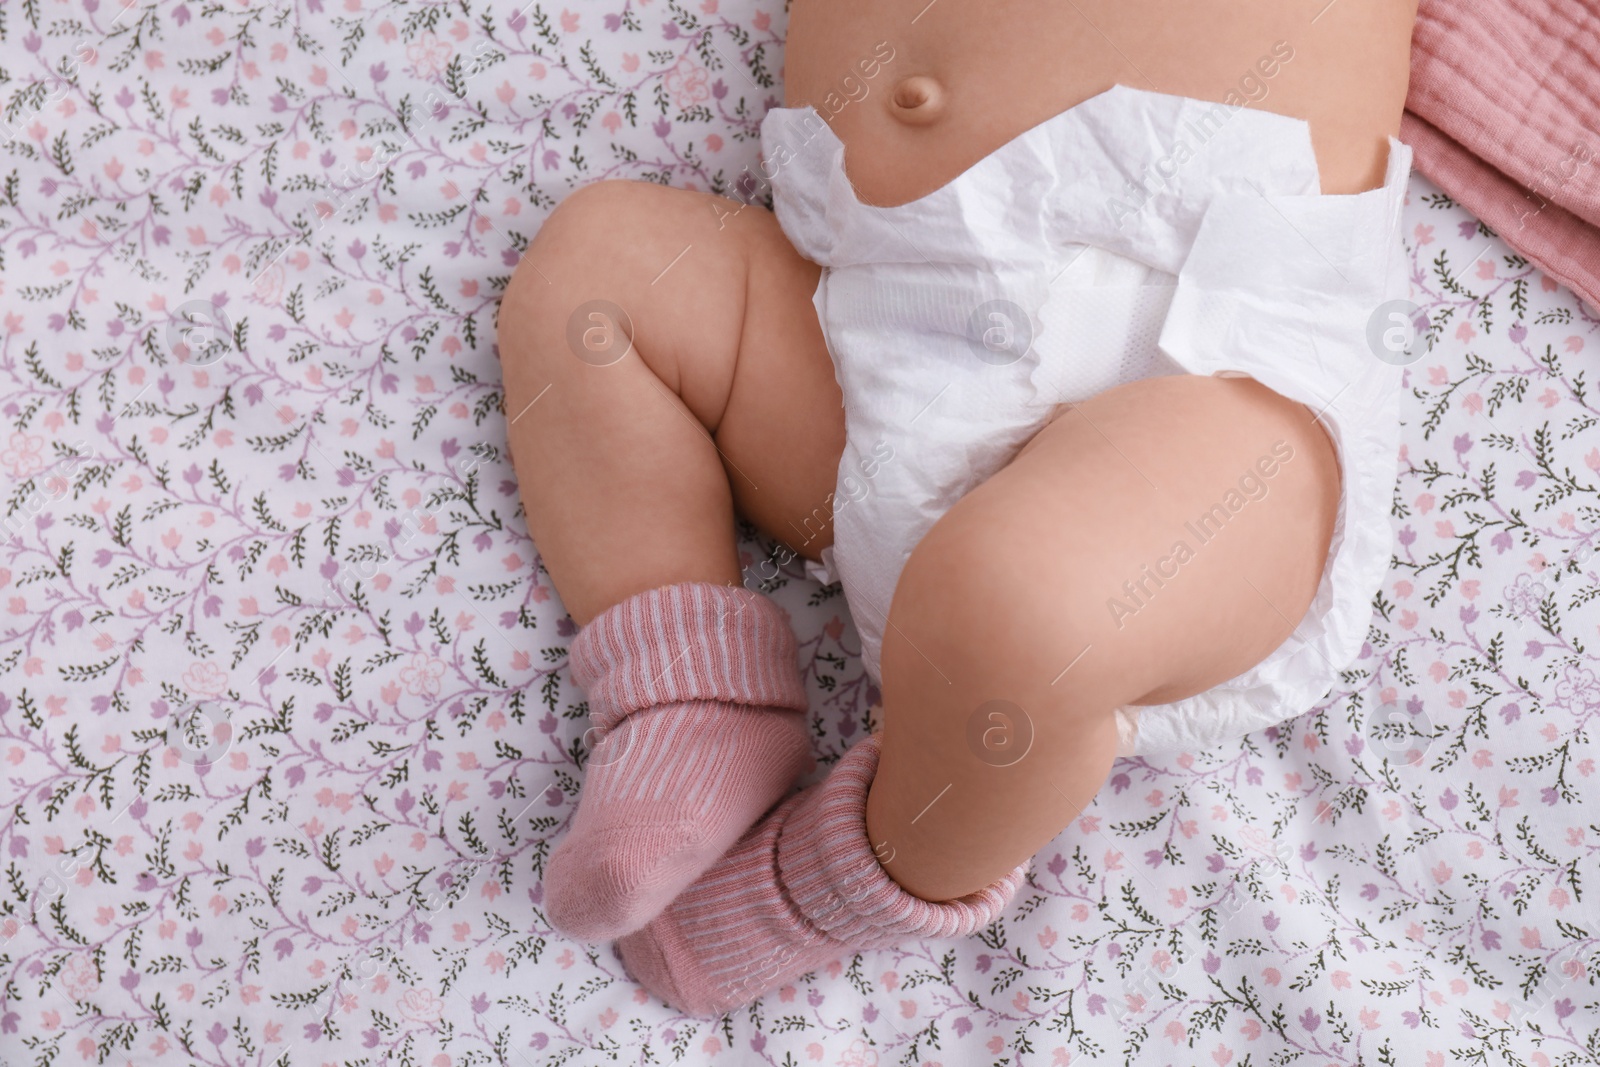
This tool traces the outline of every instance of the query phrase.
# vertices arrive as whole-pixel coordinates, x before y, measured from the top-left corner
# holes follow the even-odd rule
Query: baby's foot
[[[651,923],[617,942],[624,963],[633,978],[680,1011],[710,1017],[752,1001],[765,992],[824,963],[864,950],[927,938],[952,938],[970,935],[997,919],[1025,878],[1026,863],[989,887],[952,901],[932,903],[913,896],[892,880],[880,865],[868,840],[865,821],[866,796],[877,765],[881,740],[874,734],[848,750],[825,780],[784,801]]]
[[[794,639],[785,615],[766,597],[738,587],[683,582],[634,596],[600,614],[579,633],[570,650],[573,678],[588,691],[593,723],[604,735],[590,759],[572,828],[550,857],[545,876],[547,915],[558,930],[580,941],[605,942],[643,926],[723,853],[814,764],[804,720],[807,698],[796,666]]]

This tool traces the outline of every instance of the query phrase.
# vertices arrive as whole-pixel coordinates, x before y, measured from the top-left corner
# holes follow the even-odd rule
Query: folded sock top
[[[664,704],[696,700],[712,700],[789,710],[805,710],[809,703],[797,669],[794,637],[787,616],[769,598],[744,588],[707,583],[678,583],[632,596],[601,613],[580,631],[569,649],[572,679],[587,692],[592,724],[606,731],[634,712]]]

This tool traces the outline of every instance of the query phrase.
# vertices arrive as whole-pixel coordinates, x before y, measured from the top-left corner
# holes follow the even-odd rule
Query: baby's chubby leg
[[[795,253],[770,213],[719,197],[636,182],[602,182],[574,193],[547,219],[509,285],[498,319],[509,437],[531,534],[566,607],[582,628],[570,649],[571,676],[589,696],[592,748],[577,814],[545,869],[546,908],[553,926],[581,940],[607,941],[645,923],[708,866],[812,765],[804,694],[788,619],[768,598],[742,587],[735,541],[734,508],[779,538],[828,505],[844,438],[840,396],[811,301],[820,269]],[[824,530],[801,549],[813,555],[832,540]]]
[[[722,197],[634,181],[605,181],[576,190],[545,221],[509,285],[500,310],[499,333],[510,441],[531,535],[568,611],[580,626],[628,596],[675,581],[741,582],[733,525],[735,507],[765,532],[792,542],[811,560],[831,541],[831,528],[804,545],[795,534],[829,500],[845,438],[842,401],[811,299],[821,270],[794,251],[771,212]]]
[[[1128,383],[1066,408],[1002,471],[962,499],[919,543],[897,585],[883,652],[884,748],[867,807],[868,835],[891,877],[923,900],[949,900],[988,885],[1037,851],[1077,817],[1102,785],[1116,752],[1115,709],[1126,704],[1163,704],[1204,691],[1256,665],[1286,640],[1307,611],[1320,583],[1338,507],[1340,478],[1334,446],[1308,409],[1250,379],[1179,375]],[[1245,502],[1224,524],[1197,525],[1232,492]]]
[[[850,748],[825,781],[784,801],[652,922],[617,943],[631,974],[674,1006],[697,1015],[723,1012],[832,959],[911,940],[969,935],[996,919],[1018,890],[1032,855],[1078,816],[1101,786],[1116,752],[1113,710],[1124,704],[1165,703],[1210,688],[1259,662],[1288,637],[1316,594],[1337,511],[1339,476],[1331,442],[1305,408],[1250,380],[1176,376],[1129,383],[1074,405],[1038,434],[1005,469],[962,499],[918,544],[898,583],[883,651],[884,730]],[[1204,544],[1186,529],[1233,491],[1249,498]],[[1187,555],[1172,550],[1183,539],[1194,547]]]

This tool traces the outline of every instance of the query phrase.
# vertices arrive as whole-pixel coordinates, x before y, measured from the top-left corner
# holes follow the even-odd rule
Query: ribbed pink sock
[[[652,922],[617,942],[623,962],[634,979],[680,1012],[711,1017],[748,1003],[769,990],[820,965],[865,950],[921,939],[963,937],[979,931],[1000,916],[1024,880],[1027,862],[983,890],[946,902],[929,902],[913,896],[887,876],[868,840],[865,815],[867,792],[877,767],[880,739],[874,734],[848,750],[825,780],[785,800]]]
[[[569,649],[573,679],[587,691],[591,721],[601,738],[589,760],[573,826],[547,862],[545,880],[547,916],[557,929],[579,941],[606,942],[645,924],[718,858],[814,764],[804,715],[809,703],[797,667],[794,637],[784,614],[770,599],[747,589],[710,583],[678,583],[633,596],[601,613],[582,629]]]

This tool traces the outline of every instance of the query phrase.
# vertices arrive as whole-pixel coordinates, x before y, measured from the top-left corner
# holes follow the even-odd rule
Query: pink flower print
[[[203,661],[192,664],[182,676],[182,683],[189,692],[202,697],[215,697],[223,695],[227,690],[229,675],[225,669],[211,661]]]
[[[1555,687],[1556,703],[1571,708],[1573,712],[1577,713],[1589,708],[1600,707],[1600,686],[1593,672],[1582,667],[1569,664],[1564,671],[1564,676]]]
[[[403,1017],[418,1022],[432,1022],[441,1018],[443,1010],[443,1000],[430,991],[418,988],[412,988],[407,991],[401,999],[399,1010]]]
[[[253,284],[253,299],[269,306],[278,305],[283,294],[286,272],[281,262],[276,262],[255,278]]]
[[[857,1039],[842,1053],[838,1063],[840,1067],[877,1067],[879,1060],[878,1053],[867,1045],[862,1039]]]
[[[709,98],[710,92],[706,70],[690,61],[687,56],[681,56],[675,66],[665,74],[664,84],[667,91],[673,95],[680,110],[685,109]]]
[[[412,62],[415,73],[422,77],[430,77],[443,71],[454,53],[452,46],[431,32],[426,32],[417,41],[407,46],[407,55]]]
[[[421,696],[436,696],[441,690],[441,679],[445,669],[444,662],[419,652],[413,655],[409,665],[401,670],[401,680],[410,694]]]
[[[64,990],[72,1000],[82,1000],[94,994],[100,986],[98,970],[91,958],[82,954],[73,956],[61,969],[59,975]]]
[[[18,431],[11,434],[8,444],[4,451],[0,451],[0,466],[6,467],[15,477],[24,478],[44,469],[46,465],[43,452],[43,438]]]
[[[1542,584],[1526,572],[1518,575],[1513,584],[1503,590],[1503,596],[1506,607],[1513,616],[1536,616],[1546,592]]]

